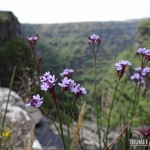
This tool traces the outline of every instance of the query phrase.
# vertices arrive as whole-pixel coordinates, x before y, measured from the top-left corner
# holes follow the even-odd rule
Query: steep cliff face
[[[19,36],[20,34],[20,24],[17,19],[13,14],[12,12],[7,12],[1,11],[0,14],[0,43],[3,41],[7,40],[13,36]]]
[[[31,58],[31,53],[28,45],[27,44],[26,40],[20,36],[20,24],[17,19],[13,14],[12,12],[0,12],[0,86],[4,87],[8,87],[10,82],[10,80],[14,66],[18,67],[15,75],[15,81],[17,81],[18,82],[20,77],[23,73],[23,69],[27,68],[26,67],[30,68],[32,63]]]
[[[145,47],[150,48],[150,18],[146,19],[141,20],[141,22],[139,24],[138,32],[136,41],[137,41],[138,48],[139,47]]]

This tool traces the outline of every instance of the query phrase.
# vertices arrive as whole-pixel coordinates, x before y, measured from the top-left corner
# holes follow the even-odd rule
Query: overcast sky
[[[75,22],[96,21],[120,21],[132,19],[139,19],[141,18],[150,17],[150,0],[0,0],[0,10],[8,10],[13,12],[21,23],[54,23]]]

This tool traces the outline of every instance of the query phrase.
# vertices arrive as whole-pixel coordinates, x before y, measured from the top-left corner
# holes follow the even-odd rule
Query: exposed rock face
[[[17,36],[20,35],[20,24],[17,19],[13,14],[12,12],[6,12],[0,11],[0,34],[1,32],[0,37],[0,42],[1,42],[8,39],[9,38],[13,36]]]
[[[29,137],[30,131],[32,126],[39,122],[42,118],[43,117],[40,112],[33,108],[31,112],[29,108],[27,111],[25,105],[20,96],[19,96],[14,92],[12,91],[10,95],[8,107],[6,115],[5,128],[5,129],[9,128],[12,132],[12,136],[14,144],[14,149],[17,150],[23,150],[26,142],[27,143],[29,142]],[[9,89],[5,88],[0,88],[0,122],[2,122],[2,120],[6,106],[6,104],[8,97]],[[36,143],[34,143],[34,146],[36,146],[38,142],[36,140]],[[39,144],[38,147],[40,147]],[[25,145],[27,146],[27,144]]]
[[[10,79],[11,78],[14,67],[15,66],[17,66],[15,80],[16,84],[13,85],[13,89],[17,89],[20,83],[20,77],[24,76],[23,75],[23,71],[26,70],[32,70],[33,66],[33,61],[31,51],[26,40],[20,36],[20,24],[17,19],[13,14],[12,12],[8,12],[0,11],[0,87],[9,87]]]

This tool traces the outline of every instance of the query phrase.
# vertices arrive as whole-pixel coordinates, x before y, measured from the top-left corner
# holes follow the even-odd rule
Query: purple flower
[[[150,140],[150,128],[146,128],[148,129],[144,129],[140,130],[140,132],[146,139]]]
[[[150,74],[150,67],[140,68],[142,67],[138,67],[136,68],[135,69],[136,73],[130,77],[130,79],[135,81],[136,83],[140,85],[144,85],[145,81],[144,79],[147,78],[149,78]]]
[[[141,73],[142,69],[141,67],[138,67],[134,69],[137,73]]]
[[[41,90],[47,91],[49,87],[48,83],[44,82],[42,83],[41,84]]]
[[[126,66],[133,65],[128,61],[126,60],[122,60],[118,62],[121,66]]]
[[[42,105],[43,101],[41,100],[44,98],[40,98],[40,95],[38,94],[35,96],[34,94],[33,97],[30,102],[25,105],[28,107],[30,106],[35,107],[40,107]]]
[[[58,83],[60,87],[61,86],[63,89],[63,90],[67,90],[71,88],[74,84],[75,83],[74,80],[70,79],[67,78],[69,77],[64,77],[66,78],[62,79],[62,83]]]
[[[132,80],[137,80],[137,82],[140,78],[140,74],[138,73],[136,73],[129,78]]]
[[[150,56],[150,49],[145,49],[147,50],[143,51],[143,54],[148,57]]]
[[[121,65],[118,63],[115,64],[115,68],[117,71],[121,71],[122,69],[122,65]]]
[[[121,71],[127,66],[132,65],[129,61],[125,60],[123,60],[119,61],[119,62],[115,64],[115,67],[117,71]]]
[[[144,48],[140,48],[137,50],[137,54],[140,55],[146,59],[144,60],[149,60],[150,58],[150,49]]]
[[[148,77],[150,73],[150,67],[140,68],[142,67],[138,67],[134,69],[136,70],[135,71],[140,74],[140,75],[144,77]]]
[[[71,92],[75,93],[76,96],[84,95],[87,94],[87,93],[86,89],[80,86],[80,84],[76,84],[76,82],[71,88]]]
[[[89,38],[89,43],[93,44],[97,43],[100,44],[101,40],[99,36],[95,34],[93,34],[87,38]]]
[[[130,77],[130,79],[135,81],[138,85],[144,85],[145,81],[143,76],[138,73],[136,73]]]
[[[66,69],[61,73],[60,74],[61,76],[71,78],[74,72],[74,70],[72,69]]]
[[[117,71],[119,78],[121,79],[125,71],[125,68],[128,66],[132,65],[129,61],[125,60],[123,60],[119,61],[119,62],[115,64],[115,68]]]
[[[97,56],[98,50],[99,50],[99,46],[101,42],[101,38],[97,35],[95,34],[93,34],[88,37],[88,42],[89,46],[92,51],[94,58],[94,60]]]
[[[137,50],[137,54],[141,54],[142,55],[147,48],[140,48]]]
[[[41,90],[48,91],[50,89],[52,89],[55,85],[56,80],[54,75],[52,76],[49,71],[47,72],[41,76],[39,78],[41,82]]]
[[[38,33],[36,33],[36,35],[29,37],[27,34],[27,40],[29,44],[33,47],[34,47],[38,39]]]
[[[141,72],[142,76],[144,76],[144,77],[149,75],[150,73],[150,67],[145,67],[144,69],[143,67],[142,74]]]

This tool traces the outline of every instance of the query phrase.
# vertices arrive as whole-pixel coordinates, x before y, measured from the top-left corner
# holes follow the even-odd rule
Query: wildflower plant
[[[76,101],[80,96],[88,94],[85,88],[80,85],[80,84],[75,82],[72,78],[74,73],[74,70],[72,69],[64,69],[64,71],[59,75],[63,77],[63,78],[61,83],[57,83],[57,78],[48,71],[41,75],[40,70],[40,65],[42,61],[42,56],[39,56],[37,59],[35,53],[35,48],[38,38],[38,33],[35,34],[37,35],[31,37],[27,36],[27,40],[31,48],[31,50],[33,57],[35,67],[35,71],[37,76],[37,83],[36,87],[39,86],[41,91],[47,92],[52,100],[54,106],[55,106],[57,117],[59,119],[55,120],[55,118],[51,115],[50,115],[42,108],[42,104],[46,101],[39,93],[35,93],[29,100],[29,102],[25,105],[28,107],[35,107],[39,108],[44,115],[53,121],[53,123],[55,126],[62,140],[63,145],[65,150],[67,149],[68,145],[66,142],[65,137],[63,130],[63,126],[62,126],[67,120],[73,109],[75,107]],[[61,113],[59,108],[59,104],[60,100],[63,104],[63,97],[66,92],[68,92],[72,93],[73,97],[73,104],[68,114],[64,114],[66,115],[65,120],[64,118],[62,122]],[[58,86],[60,87],[61,95],[59,96],[57,95],[55,87]],[[59,126],[57,126],[56,122],[59,123]],[[37,62],[38,60],[38,64]]]
[[[30,106],[35,107],[40,107],[42,105],[43,101],[41,100],[44,98],[40,98],[40,95],[38,93],[36,97],[36,95],[33,95],[33,97],[30,102],[25,105],[28,107]]]
[[[93,34],[89,36],[88,39],[88,43],[92,52],[94,61],[94,97],[95,101],[96,117],[97,128],[98,136],[98,140],[100,148],[101,148],[101,127],[100,129],[101,125],[101,105],[100,103],[100,107],[97,99],[97,56],[99,48],[101,41],[101,40],[100,36],[96,35],[97,34]]]
[[[136,52],[137,56],[138,55],[140,59],[140,64],[141,64],[140,66],[135,68],[134,70],[134,74],[132,75],[131,75],[130,79],[135,82],[135,86],[134,97],[132,98],[132,102],[131,101],[129,105],[129,109],[131,109],[130,114],[129,113],[130,117],[131,117],[135,115],[137,111],[139,103],[140,95],[142,87],[144,87],[146,84],[147,80],[149,80],[150,71],[150,67],[147,66],[149,61],[150,61],[150,49],[143,47],[145,48],[138,48]],[[132,107],[131,107],[131,103],[133,104],[132,105]]]

